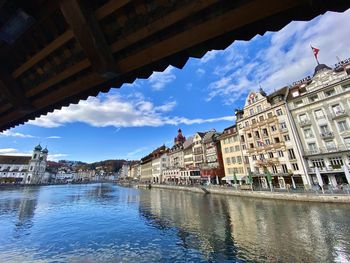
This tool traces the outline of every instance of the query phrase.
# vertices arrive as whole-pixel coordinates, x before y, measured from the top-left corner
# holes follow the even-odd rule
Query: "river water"
[[[219,196],[159,189],[143,190],[124,188],[110,184],[90,184],[86,185],[67,185],[4,189],[0,189],[0,262],[350,262],[350,206],[346,205],[290,202]]]

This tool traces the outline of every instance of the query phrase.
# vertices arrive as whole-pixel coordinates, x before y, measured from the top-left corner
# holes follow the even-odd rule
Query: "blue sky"
[[[218,132],[234,123],[234,108],[242,107],[247,94],[252,90],[257,90],[260,84],[268,93],[312,74],[316,65],[310,47],[310,43],[320,49],[319,58],[320,62],[333,66],[337,61],[336,55],[341,59],[350,58],[350,9],[344,13],[327,13],[308,22],[293,22],[278,32],[269,32],[262,36],[257,36],[250,41],[236,41],[224,51],[210,51],[201,59],[190,59],[182,70],[170,67],[163,72],[154,73],[148,80],[138,80],[132,84],[123,85],[121,89],[113,89],[108,93],[93,97],[76,105],[72,105],[0,134],[0,154],[9,154],[14,155],[29,154],[34,146],[40,142],[43,146],[47,145],[52,160],[66,159],[90,162],[108,159],[122,158],[131,160],[140,158],[162,144],[171,145],[179,127],[187,137],[198,131],[203,131],[215,128]]]

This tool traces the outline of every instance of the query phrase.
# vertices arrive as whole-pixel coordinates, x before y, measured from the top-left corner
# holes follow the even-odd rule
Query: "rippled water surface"
[[[288,202],[207,195],[177,191],[153,189],[141,190],[124,188],[109,184],[49,186],[13,189],[0,189],[0,262],[350,262],[350,207],[345,205]]]

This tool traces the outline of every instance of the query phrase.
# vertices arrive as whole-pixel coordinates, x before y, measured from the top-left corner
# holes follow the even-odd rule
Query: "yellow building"
[[[244,179],[246,175],[246,167],[249,163],[249,158],[243,159],[243,155],[241,149],[241,144],[239,134],[236,125],[225,128],[222,134],[219,138],[220,140],[223,160],[225,173],[225,178],[224,176],[225,181],[233,181],[234,172],[236,175],[236,177],[240,184],[241,184]]]

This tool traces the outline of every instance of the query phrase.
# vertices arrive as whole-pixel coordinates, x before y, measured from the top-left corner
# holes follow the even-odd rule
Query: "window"
[[[276,112],[277,116],[279,116],[283,115],[283,113],[281,109],[277,109]]]
[[[320,128],[320,130],[322,134],[326,134],[329,133],[328,125],[321,125]]]
[[[299,119],[301,123],[302,122],[309,120],[308,119],[306,114],[303,114],[299,115]]]
[[[279,137],[275,137],[274,140],[275,143],[280,143],[280,138]]]
[[[342,87],[344,91],[349,91],[350,89],[350,83],[346,83],[348,84],[344,84]]]
[[[234,147],[232,145],[230,148],[230,152],[234,152]]]
[[[260,160],[264,160],[265,158],[264,154],[260,154],[259,157]]]
[[[315,160],[311,160],[313,167],[317,167],[321,168],[326,166],[325,165],[324,159],[313,159]]]
[[[245,150],[246,149],[246,145],[244,143],[242,146],[242,150]]]
[[[268,136],[268,132],[266,128],[263,128],[262,130],[263,136]]]
[[[240,151],[240,146],[238,145],[235,146],[235,151],[238,152],[236,151]]]
[[[248,144],[250,145],[250,148],[254,148],[254,144],[252,143]]]
[[[247,120],[245,123],[245,127],[249,127],[249,122]]]
[[[343,162],[342,158],[340,157],[331,157],[333,158],[329,158],[330,164],[332,167],[333,168],[341,168],[341,165],[342,167],[344,163]]]
[[[226,158],[226,163],[229,164],[231,164],[231,161],[229,157]]]
[[[250,115],[254,115],[254,109],[252,107],[249,111]]]
[[[238,163],[242,163],[242,159],[241,156],[237,156],[236,158]]]
[[[309,128],[305,129],[304,130],[304,134],[305,138],[310,139],[308,138],[313,138],[314,136],[312,130]]]
[[[272,170],[274,174],[278,173],[277,167],[274,165],[272,165]]]
[[[257,111],[258,113],[262,111],[262,106],[260,105],[257,106]]]
[[[269,139],[266,139],[265,142],[266,145],[270,145],[271,144]]]
[[[251,135],[253,134],[249,133],[247,134],[248,138],[251,138],[253,136]]]
[[[266,115],[268,115],[268,118],[272,118],[273,116],[272,112],[270,112]]]
[[[260,136],[259,131],[255,131],[255,137],[260,138]]]
[[[236,158],[235,157],[231,157],[231,161],[234,165],[236,162]]]
[[[282,169],[283,173],[288,173],[287,165],[285,164],[280,165],[282,166]]]
[[[317,153],[317,147],[316,143],[308,143],[308,147],[310,152],[313,153]]]
[[[341,120],[343,121],[339,121],[338,124],[339,131],[342,132],[347,131],[349,129],[347,124],[346,120]]]
[[[257,124],[256,119],[253,119],[251,120],[252,124],[256,124],[256,122]]]
[[[294,104],[295,107],[298,107],[302,105],[303,103],[303,101],[301,100],[297,101],[295,101]]]
[[[288,135],[284,135],[284,141],[290,141],[290,136]]]
[[[259,121],[264,121],[264,116],[259,116]]]
[[[273,152],[268,152],[269,158],[274,158]]]
[[[318,101],[318,95],[312,95],[314,96],[310,96],[309,99],[309,100],[311,103],[314,102]]]
[[[335,95],[335,90],[333,89],[331,89],[324,92],[325,97],[329,97]]]
[[[258,160],[257,159],[256,155],[252,155],[252,159],[254,160]]]
[[[271,125],[271,130],[274,131],[278,130],[277,129],[275,125],[273,125],[272,127]]]
[[[344,143],[347,148],[349,148],[350,146],[350,137],[346,137],[345,139],[344,137]]]
[[[332,106],[332,110],[334,114],[338,114],[343,112],[343,108],[339,105],[341,104],[337,104]]]
[[[296,159],[295,154],[293,149],[288,149],[288,153],[289,159]]]
[[[259,174],[260,170],[259,172],[259,167],[255,167],[255,172]]]
[[[299,169],[298,164],[296,163],[292,163],[292,167],[294,171],[298,171]]]
[[[284,157],[283,151],[282,150],[278,150],[277,152],[279,157]]]
[[[281,129],[286,129],[287,127],[285,122],[281,122],[280,125]]]
[[[324,115],[322,109],[318,109],[320,110],[317,110],[313,113],[315,113],[315,118],[318,119],[323,119],[324,117]]]
[[[248,156],[244,156],[245,164],[249,164],[249,160]],[[243,171],[242,170],[242,172],[243,172]]]
[[[38,158],[37,157],[37,154],[34,154],[33,160],[34,159]]]
[[[326,141],[325,144],[327,150],[330,151],[334,151],[336,150],[336,146],[333,140],[329,141]]]
[[[241,142],[245,142],[245,139],[243,135],[241,135]]]

